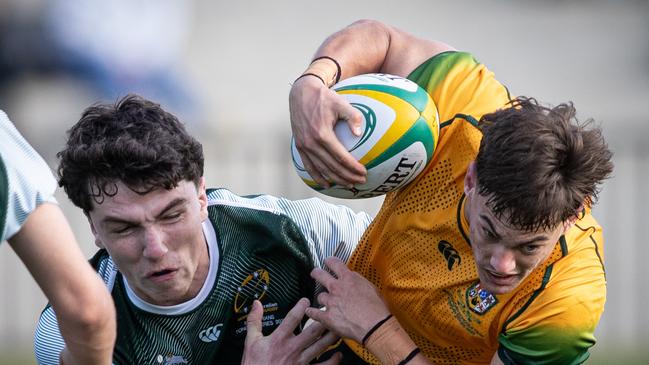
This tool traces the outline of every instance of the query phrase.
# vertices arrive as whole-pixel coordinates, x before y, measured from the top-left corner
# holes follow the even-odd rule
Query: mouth
[[[484,270],[489,280],[496,285],[501,286],[510,286],[517,283],[519,275],[517,274],[503,274],[495,272],[488,270]]]
[[[171,279],[177,271],[177,269],[167,268],[159,270],[153,271],[146,275],[147,278],[155,282],[161,282],[166,281]]]

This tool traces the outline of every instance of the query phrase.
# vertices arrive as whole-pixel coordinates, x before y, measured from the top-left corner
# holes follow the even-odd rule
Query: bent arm
[[[49,300],[57,316],[60,331],[66,343],[62,358],[66,364],[110,364],[112,360],[112,352],[116,335],[115,312],[113,302],[103,282],[87,262],[78,246],[70,228],[59,207],[53,204],[46,203],[39,206],[29,216],[20,230],[8,240],[12,248],[24,263]]]
[[[334,135],[334,125],[341,120],[347,122],[355,136],[360,134],[363,119],[359,111],[354,108],[342,97],[329,88],[336,79],[342,79],[365,73],[379,72],[392,74],[405,77],[425,60],[439,53],[453,49],[444,43],[422,39],[377,21],[363,20],[354,23],[328,37],[315,53],[315,60],[302,76],[294,82],[289,95],[289,104],[291,123],[295,144],[305,168],[314,181],[323,186],[329,186],[333,183],[344,186],[349,186],[366,182],[366,170],[345,148]]]
[[[399,29],[374,20],[359,20],[328,37],[317,50],[314,58],[325,56],[331,57],[338,61],[341,67],[341,80],[364,73],[378,72],[391,74],[405,77],[419,65],[429,58],[439,53],[453,49],[446,44],[437,41],[422,39]]]

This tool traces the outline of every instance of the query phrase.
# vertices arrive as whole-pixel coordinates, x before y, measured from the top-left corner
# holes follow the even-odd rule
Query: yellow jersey
[[[567,364],[584,362],[588,355],[588,348],[595,343],[593,333],[603,310],[606,293],[601,228],[588,211],[560,240],[547,260],[534,270],[513,292],[503,295],[494,295],[481,288],[468,236],[469,227],[464,215],[463,184],[468,165],[476,157],[482,135],[476,124],[482,115],[506,107],[510,99],[507,89],[495,79],[493,73],[466,52],[445,52],[431,58],[410,74],[409,78],[427,90],[436,103],[442,123],[438,145],[429,166],[416,180],[400,190],[387,195],[379,213],[362,238],[349,263],[351,269],[360,273],[377,286],[392,312],[427,358],[437,364],[488,364],[496,352],[504,363]],[[355,342],[349,341],[348,346],[368,363],[377,363],[372,355]]]

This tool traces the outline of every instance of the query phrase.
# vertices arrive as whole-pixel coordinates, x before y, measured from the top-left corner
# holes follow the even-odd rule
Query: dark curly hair
[[[534,99],[521,97],[511,101],[511,107],[483,116],[479,123],[483,136],[476,161],[478,186],[479,193],[487,198],[487,205],[499,219],[505,218],[510,224],[519,229],[533,231],[543,228],[551,229],[575,215],[582,205],[592,205],[597,197],[601,183],[611,175],[613,169],[612,154],[605,142],[600,128],[593,125],[592,119],[582,123],[575,118],[576,112],[572,103],[565,103],[552,108],[542,106]]]
[[[184,127],[175,116],[165,111],[157,104],[135,95],[128,95],[114,104],[97,104],[85,109],[81,118],[68,132],[68,138],[65,148],[56,155],[61,159],[58,169],[59,184],[65,191],[72,202],[87,213],[93,209],[92,200],[100,204],[105,196],[114,196],[117,192],[116,182],[120,181],[137,193],[144,194],[158,188],[173,189],[180,181],[187,180],[198,184],[203,175],[204,159],[201,144],[187,133]]]

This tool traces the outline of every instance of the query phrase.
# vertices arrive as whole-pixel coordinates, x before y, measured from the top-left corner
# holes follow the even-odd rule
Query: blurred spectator
[[[86,83],[97,99],[114,100],[128,93],[136,93],[159,101],[169,109],[181,115],[187,120],[195,120],[197,104],[186,75],[178,75],[179,62],[184,54],[185,44],[192,22],[193,2],[186,0],[123,0],[101,1],[49,0],[36,10],[37,16],[15,18],[11,12],[17,9],[16,3],[4,1],[0,8],[3,14],[0,18],[0,88],[2,82],[25,71],[63,74]]]

